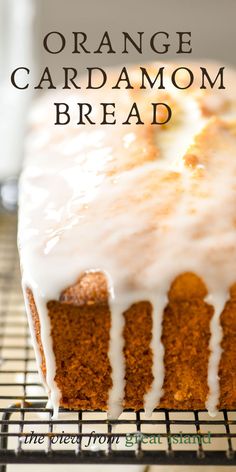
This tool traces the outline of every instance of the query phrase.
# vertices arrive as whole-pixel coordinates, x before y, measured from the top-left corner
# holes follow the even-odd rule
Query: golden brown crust
[[[152,308],[150,303],[144,301],[132,305],[124,314],[125,320],[124,335],[125,345],[124,350],[126,370],[125,379],[126,383],[125,390],[125,399],[124,406],[127,408],[132,408],[137,410],[143,407],[143,397],[150,387],[153,379],[152,370],[152,352],[150,346],[152,335]]]
[[[61,406],[69,408],[98,409],[106,409],[109,390],[112,384],[111,369],[108,356],[110,322],[110,313],[108,305],[108,292],[105,277],[100,273],[89,273],[83,275],[75,284],[62,292],[59,301],[50,301],[47,306],[51,324],[51,331],[57,367],[56,381],[62,393]],[[162,339],[165,351],[164,361],[165,367],[164,393],[159,408],[187,409],[204,408],[208,392],[207,374],[209,355],[210,321],[214,310],[203,300],[207,293],[206,288],[201,279],[194,274],[186,273],[176,278],[169,291],[169,302],[164,313]],[[150,347],[152,327],[152,309],[149,301],[134,303],[124,314],[125,321],[124,334],[124,351],[126,371],[125,376],[126,381],[124,407],[137,410],[143,407],[143,397],[152,384],[152,352]],[[221,317],[224,336],[222,344],[223,352],[220,367],[220,384],[221,390],[220,407],[234,408],[236,404],[236,371],[234,367],[236,360],[236,285],[231,288],[231,300],[227,305]],[[46,374],[44,355],[40,335],[40,323],[32,292],[27,290],[28,297],[36,335],[42,358],[42,372]]]
[[[60,298],[60,302],[77,306],[90,305],[107,303],[108,297],[108,290],[105,275],[99,272],[89,272],[84,274],[79,278],[75,284],[69,287],[62,292]]]
[[[108,304],[76,306],[64,304],[54,301],[48,303],[48,310],[50,318],[53,341],[53,346],[55,354],[57,370],[55,379],[62,394],[61,404],[65,407],[72,408],[76,407],[84,409],[103,409],[107,406],[108,392],[111,386],[111,370],[108,355],[110,320],[110,316]]]
[[[207,370],[209,354],[208,348],[210,336],[210,329],[209,325],[213,310],[203,300],[207,293],[206,288],[201,279],[194,274],[190,273],[179,275],[172,284],[168,295],[169,299],[169,303],[164,312],[162,340],[165,350],[164,362],[165,366],[164,395],[161,401],[161,406],[165,408],[185,409],[188,408],[204,408],[206,399],[208,393],[207,378]]]
[[[236,362],[236,308],[235,289],[231,289],[231,300],[227,304],[221,316],[221,322],[224,335],[222,343],[222,347],[223,351],[219,368],[220,384],[220,404],[222,408],[233,409],[236,405],[236,368],[235,370]]]
[[[39,347],[41,359],[41,367],[42,373],[44,378],[46,378],[46,366],[44,353],[42,344],[41,339],[41,331],[40,322],[37,310],[32,291],[28,288],[27,287],[26,292],[26,293],[32,318],[37,343]]]

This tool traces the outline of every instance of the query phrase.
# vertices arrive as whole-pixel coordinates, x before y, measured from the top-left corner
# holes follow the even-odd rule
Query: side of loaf
[[[76,284],[63,292],[59,300],[48,302],[48,310],[51,322],[53,345],[57,365],[56,378],[61,394],[60,405],[70,409],[107,410],[109,391],[112,385],[111,368],[108,355],[109,343],[109,333],[111,321],[105,280],[102,274],[86,274]],[[207,371],[209,358],[210,322],[213,312],[212,307],[203,301],[207,291],[202,281],[195,274],[183,274],[173,283],[169,292],[169,300],[165,310],[163,320],[162,341],[165,353],[164,359],[165,375],[163,390],[159,408],[182,409],[204,409],[208,394]],[[125,319],[124,333],[125,377],[126,385],[123,407],[138,410],[144,407],[144,396],[149,390],[153,381],[152,366],[152,351],[150,346],[152,334],[152,308],[149,302],[143,301],[132,305],[123,315]],[[223,352],[219,368],[220,388],[219,408],[234,409],[236,404],[236,369],[232,366],[236,365],[236,285],[231,289],[231,296],[221,316],[221,322],[223,329]],[[29,302],[35,330],[43,361],[41,366],[44,377],[46,378],[46,369],[40,333],[40,321],[31,291],[27,290],[27,295]]]
[[[48,102],[84,100],[89,92],[57,91],[48,94],[34,106],[25,162],[20,184],[19,245],[25,301],[38,367],[55,415],[59,407],[107,410],[111,418],[117,418],[124,408],[144,409],[149,416],[155,408],[194,409],[205,408],[214,416],[219,408],[234,408],[236,404],[235,338],[236,334],[236,218],[236,103],[235,72],[227,68],[225,76],[225,90],[219,90],[216,85],[203,90],[200,86],[199,64],[191,64],[196,82],[191,89],[176,90],[170,83],[166,90],[142,90],[135,86],[136,75],[135,68],[130,71],[133,89],[113,90],[106,88],[92,93],[93,110],[99,110],[99,104],[108,98],[118,104],[121,114],[136,100],[143,114],[149,113],[148,104],[158,101],[170,104],[173,117],[164,127],[148,124],[116,125],[107,128],[101,125],[76,126],[73,118],[68,126],[55,126]],[[210,64],[207,71],[214,77],[220,65]],[[166,69],[170,74],[177,64],[167,64]],[[150,71],[155,72],[155,64],[150,64]],[[183,73],[181,77],[183,88],[186,80]]]

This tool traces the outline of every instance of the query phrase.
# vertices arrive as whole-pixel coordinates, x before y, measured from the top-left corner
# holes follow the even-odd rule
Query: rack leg
[[[2,422],[3,422],[1,426],[1,433],[5,433],[7,434],[8,430],[8,424],[10,417],[12,413],[11,408],[17,406],[15,405],[10,405],[2,416]],[[8,439],[6,434],[6,436],[4,435],[2,435],[0,439],[0,449],[5,450],[7,450],[8,443]],[[1,464],[0,467],[0,472],[6,472],[7,466],[7,464]]]

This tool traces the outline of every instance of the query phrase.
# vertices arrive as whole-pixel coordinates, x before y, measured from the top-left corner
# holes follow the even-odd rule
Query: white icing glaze
[[[56,365],[55,357],[53,351],[53,347],[51,335],[51,329],[49,317],[47,315],[47,307],[44,300],[39,295],[39,298],[36,290],[32,290],[40,321],[40,327],[41,339],[44,353],[46,361],[46,382],[49,393],[50,402],[53,407],[53,414],[52,419],[57,418],[59,407],[60,397],[61,395],[59,390],[55,381]]]
[[[226,296],[225,293],[220,293],[212,294],[206,297],[206,301],[214,307],[214,314],[211,320],[210,327],[212,333],[209,346],[210,350],[209,366],[208,371],[208,376],[209,394],[206,403],[206,407],[210,415],[214,417],[217,413],[217,406],[219,399],[220,391],[218,371],[222,350],[220,347],[223,335],[223,331],[220,322],[220,316],[224,308],[226,300]]]
[[[123,404],[124,393],[125,383],[124,379],[125,375],[125,366],[123,354],[124,342],[123,336],[124,320],[123,313],[128,307],[115,302],[115,299],[110,297],[110,301],[109,304],[111,312],[111,324],[110,337],[109,358],[113,374],[112,377],[112,381],[113,385],[109,393],[108,414],[109,418],[118,418],[123,410],[122,404]]]
[[[26,287],[24,281],[22,281],[22,287],[25,305],[27,317],[29,325],[29,328],[31,336],[33,346],[35,353],[37,369],[38,369],[40,381],[43,385],[48,395],[49,394],[48,387],[46,383],[42,372],[41,365],[42,360],[38,344],[36,339],[35,330],[33,324],[31,313],[27,296],[25,288]]]
[[[161,329],[163,310],[167,301],[167,291],[175,278],[183,272],[192,272],[201,277],[208,289],[207,301],[214,307],[214,315],[212,319],[208,379],[209,391],[207,406],[211,414],[215,413],[219,398],[218,368],[221,354],[220,342],[222,335],[219,318],[228,296],[229,287],[236,281],[236,240],[235,236],[236,172],[236,141],[235,126],[231,128],[221,121],[201,113],[205,105],[213,115],[218,113],[225,119],[236,119],[236,95],[233,72],[228,72],[226,79],[228,91],[210,91],[218,97],[204,105],[207,93],[200,90],[178,91],[169,86],[168,91],[174,110],[172,122],[165,127],[154,128],[147,126],[78,127],[72,124],[64,127],[54,127],[47,96],[36,105],[32,118],[32,132],[29,139],[24,171],[21,177],[19,243],[25,287],[32,289],[40,319],[42,340],[46,361],[48,389],[55,413],[58,407],[60,395],[54,379],[56,369],[46,305],[48,301],[58,299],[62,290],[74,283],[84,271],[98,270],[106,274],[110,293],[111,325],[109,357],[112,368],[112,387],[109,393],[109,415],[116,418],[121,411],[124,394],[123,313],[131,304],[140,300],[149,300],[153,306],[153,326],[152,341],[154,382],[145,397],[145,410],[149,415],[160,400],[164,376],[163,349],[161,342]],[[94,103],[116,100],[122,112],[133,99],[127,90],[109,92],[105,89],[90,94]],[[79,102],[85,100],[85,94],[60,92],[50,95],[50,105],[55,101]],[[136,91],[146,114],[146,102],[160,101],[161,91]],[[224,106],[230,97],[231,101],[228,108]]]
[[[158,296],[153,300],[150,300],[153,308],[153,317],[152,338],[151,347],[153,354],[153,360],[152,371],[154,379],[150,390],[145,396],[144,400],[144,404],[145,412],[147,417],[151,416],[153,410],[159,403],[163,392],[162,388],[164,380],[164,349],[163,345],[161,341],[163,313],[168,301],[166,293]]]

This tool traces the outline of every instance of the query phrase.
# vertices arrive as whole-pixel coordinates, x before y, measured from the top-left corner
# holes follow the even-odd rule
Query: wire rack
[[[52,411],[46,407],[45,393],[39,381],[21,293],[18,259],[16,245],[16,217],[12,214],[0,214],[0,423],[1,427],[0,440],[0,471],[4,472],[7,463],[94,463],[186,465],[190,464],[215,465],[236,465],[236,411],[222,411],[214,418],[210,418],[205,411],[187,411],[158,410],[154,412],[151,419],[145,418],[143,411],[137,412],[125,411],[117,421],[108,421],[105,412],[76,411],[72,412],[61,409],[58,420],[52,420]]]

